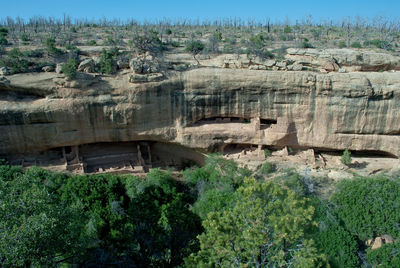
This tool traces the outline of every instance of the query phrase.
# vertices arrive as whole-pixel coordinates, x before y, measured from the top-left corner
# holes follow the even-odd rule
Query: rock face
[[[340,68],[346,69],[349,71],[375,71],[396,70],[400,70],[400,58],[389,54],[367,51],[347,49],[328,49],[324,50],[316,49],[298,49],[292,48],[287,50],[288,55],[286,57],[287,59],[295,61],[305,66],[307,66],[324,69],[328,71],[336,71]]]
[[[350,150],[378,152],[400,157],[400,73],[342,73],[334,72],[325,74],[302,71],[270,71],[239,69],[198,68],[190,71],[170,74],[168,78],[158,82],[130,83],[128,74],[103,78],[79,89],[66,88],[53,82],[57,75],[48,73],[39,75],[27,74],[8,76],[8,84],[0,82],[0,156],[21,155],[31,152],[40,152],[59,147],[108,142],[156,141],[177,144],[204,152],[221,150],[228,145],[244,144],[282,148],[312,148],[318,150]]]

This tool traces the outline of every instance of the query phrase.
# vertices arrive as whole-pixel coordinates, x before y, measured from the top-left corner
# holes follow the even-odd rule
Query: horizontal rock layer
[[[309,72],[279,71],[266,71],[239,69],[199,68],[188,72],[177,73],[162,81],[143,84],[130,84],[128,75],[107,78],[90,84],[86,88],[63,94],[67,90],[55,85],[56,75],[44,74],[35,82],[34,75],[27,75],[27,85],[20,82],[24,75],[8,76],[6,82],[0,82],[0,155],[6,156],[44,151],[51,148],[92,143],[149,140],[175,143],[204,151],[210,151],[222,148],[227,144],[252,144],[272,146],[277,148],[287,146],[295,148],[315,148],[325,150],[341,150],[348,148],[352,150],[380,152],[400,157],[400,73],[337,73],[321,74]]]

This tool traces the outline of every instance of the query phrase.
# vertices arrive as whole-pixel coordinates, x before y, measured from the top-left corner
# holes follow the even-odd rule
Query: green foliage
[[[96,46],[97,44],[96,40],[90,40],[88,43],[89,46]]]
[[[247,46],[247,53],[250,54],[263,58],[274,58],[274,55],[267,48],[271,39],[269,36],[264,33],[260,33],[250,37]]]
[[[197,197],[193,209],[194,212],[204,219],[209,212],[221,210],[230,205],[235,199],[235,190],[242,184],[244,176],[249,176],[251,172],[245,169],[239,168],[236,163],[231,160],[224,159],[217,154],[207,156],[206,163],[202,168],[188,169],[183,172],[183,176],[184,180],[192,190],[193,194]]]
[[[67,78],[67,79],[72,80],[76,78],[76,73],[77,75],[76,69],[78,64],[77,63],[76,59],[72,58],[69,58],[67,62],[62,66],[61,70]]]
[[[138,32],[135,33],[133,37],[130,41],[129,43],[132,48],[139,54],[146,54],[147,52],[154,56],[156,56],[160,54],[164,49],[164,48],[163,44],[158,36],[158,32],[154,30],[150,29],[150,30],[143,31],[142,33]]]
[[[373,267],[391,268],[392,267],[400,267],[400,242],[394,242],[396,243],[386,244],[382,245],[382,247],[378,249],[370,250],[372,249],[367,249],[367,255],[366,255],[368,263]]]
[[[61,259],[78,254],[86,245],[86,237],[79,231],[83,228],[84,218],[80,215],[78,206],[65,206],[43,181],[50,176],[48,172],[33,167],[24,174],[21,169],[8,166],[0,166],[0,202],[1,206],[0,215],[0,263],[1,267],[53,266]]]
[[[202,229],[199,217],[188,210],[187,205],[193,203],[194,200],[185,186],[177,182],[170,174],[156,169],[151,171],[146,177],[146,180],[136,179],[137,180],[128,179],[126,183],[127,193],[131,201],[131,205],[127,213],[132,216],[131,221],[135,227],[133,238],[139,246],[138,252],[133,256],[137,261],[139,267],[163,267],[167,266],[171,267],[180,264],[183,258],[187,256],[192,252],[198,250],[198,243],[195,236],[200,233]]]
[[[177,41],[171,41],[171,43],[170,43],[172,47],[176,47],[174,48],[180,47],[180,43]]]
[[[291,27],[287,25],[286,27],[285,25],[283,32],[286,34],[292,33],[292,28]]]
[[[306,229],[313,224],[311,219],[313,214],[314,208],[308,204],[306,199],[298,198],[294,192],[287,190],[272,182],[259,183],[252,179],[246,179],[243,186],[238,189],[238,196],[235,205],[222,211],[209,213],[207,219],[203,221],[205,232],[199,236],[201,250],[196,254],[192,254],[186,261],[187,267],[216,266],[228,267],[237,266],[251,266],[260,267],[273,266],[282,267],[290,264],[296,267],[303,267],[307,264],[314,263],[313,267],[323,267],[325,263],[323,256],[317,253],[312,240],[304,239]]]
[[[361,54],[357,54],[356,56],[356,60],[359,61],[363,61],[363,55]]]
[[[223,32],[218,31],[213,34],[213,35],[217,40],[222,41],[223,38],[222,33]]]
[[[99,70],[101,73],[110,74],[114,73],[115,71],[115,59],[118,54],[118,50],[117,48],[108,50],[106,50],[103,48],[101,53],[99,65]]]
[[[178,182],[167,173],[158,170],[154,170],[147,175],[146,179],[128,176],[124,177],[105,175],[79,176],[72,177],[65,181],[58,190],[63,200],[70,204],[81,204],[84,215],[89,218],[88,225],[95,234],[96,249],[109,256],[109,260],[116,262],[124,261],[124,265],[142,267],[162,267],[179,265],[188,254],[199,249],[195,238],[202,230],[199,217],[188,210],[188,205],[194,201],[187,188]],[[94,251],[86,253],[86,258],[91,260],[95,258]]]
[[[45,41],[45,48],[48,53],[53,56],[61,54],[63,52],[60,49],[56,48],[55,43],[55,39],[53,38],[47,38]]]
[[[266,161],[262,165],[258,171],[261,175],[265,175],[264,176],[269,174],[275,171],[275,166],[272,164]]]
[[[111,37],[106,37],[108,38],[104,41],[104,45],[107,46],[114,46],[116,45],[116,41]]]
[[[4,66],[10,68],[11,73],[19,73],[28,71],[29,63],[28,59],[27,61],[24,54],[18,49],[18,48],[14,48],[10,50],[5,58],[0,60],[0,66]]]
[[[335,268],[348,267],[360,267],[358,256],[358,245],[355,237],[349,233],[346,229],[341,226],[339,221],[336,216],[329,203],[325,201],[321,201],[316,198],[313,198],[313,203],[316,210],[314,220],[318,222],[318,229],[317,229],[314,237],[318,248],[321,252],[325,254],[331,267]]]
[[[275,180],[286,187],[287,187],[293,191],[299,196],[303,197],[309,194],[308,188],[305,182],[305,181],[304,177],[299,174],[294,170],[293,169],[289,169],[285,171],[283,175],[277,177]]]
[[[200,216],[204,220],[210,212],[215,212],[230,206],[234,201],[236,196],[235,193],[226,189],[211,189],[202,193],[196,201],[193,207],[193,212]]]
[[[239,187],[242,183],[245,176],[249,176],[251,173],[250,171],[242,168],[239,168],[235,162],[231,160],[227,160],[222,158],[219,154],[212,154],[207,157],[206,162],[203,167],[192,170],[188,169],[183,172],[183,177],[190,187],[194,189],[198,196],[201,196],[203,192],[212,189],[218,189],[222,190],[233,191]]]
[[[349,267],[359,267],[359,262],[357,254],[358,246],[356,241],[349,232],[348,232],[338,224],[332,224],[325,227],[324,231],[321,231],[317,240],[317,245],[327,257],[330,265],[334,268]]]
[[[40,49],[36,49],[32,50],[28,50],[22,51],[23,56],[28,57],[35,58],[39,58],[43,57],[43,51]]]
[[[357,42],[353,42],[351,45],[352,48],[362,48],[362,46],[360,42],[356,41]]]
[[[8,29],[4,28],[5,27],[0,27],[0,45],[3,46],[8,45],[7,37],[8,33]]]
[[[364,46],[375,46],[377,48],[383,49],[387,49],[391,48],[391,44],[387,41],[386,41],[379,39],[371,39],[373,40],[366,41],[364,42]]]
[[[25,44],[25,45],[29,43],[29,41],[31,41],[28,34],[24,33],[23,32],[20,36],[20,38],[23,44]]]
[[[303,48],[313,48],[313,45],[307,40],[309,39],[303,39],[305,40],[301,43],[300,47]]]
[[[346,148],[341,157],[341,163],[345,165],[350,165],[352,161],[351,156],[351,152],[347,149]]]
[[[342,181],[338,186],[337,190],[332,197],[332,201],[336,208],[337,214],[347,230],[353,235],[357,236],[361,241],[385,234],[389,234],[395,237],[399,237],[400,231],[398,224],[400,221],[400,187],[399,183],[385,178],[357,178],[355,179]]]
[[[189,40],[191,41],[187,41],[185,47],[185,51],[189,52],[194,55],[194,56],[198,54],[203,50],[205,46],[204,45],[201,41],[197,40]]]
[[[268,50],[265,50],[264,57],[265,58],[273,59],[275,56],[276,55],[272,54],[274,53]]]
[[[348,46],[347,45],[345,41],[344,40],[340,40],[342,41],[339,41],[338,47],[340,48],[344,48]]]
[[[0,27],[0,36],[2,36],[6,37],[8,34],[8,29],[3,27]]]
[[[264,153],[265,157],[266,158],[270,157],[272,154],[270,150],[266,149],[264,149]]]
[[[165,34],[170,35],[172,34],[172,30],[170,29],[166,29],[165,32]]]

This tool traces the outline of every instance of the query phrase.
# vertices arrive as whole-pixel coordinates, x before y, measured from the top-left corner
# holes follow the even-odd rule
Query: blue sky
[[[209,19],[233,17],[239,17],[245,19],[251,18],[264,21],[267,16],[273,21],[284,21],[287,15],[293,24],[296,19],[300,20],[307,15],[312,15],[314,20],[327,19],[339,20],[345,17],[354,17],[358,15],[371,18],[377,16],[383,16],[393,19],[400,19],[400,0],[305,0],[290,0],[286,1],[280,0],[244,0],[240,1],[232,0],[199,0],[195,1],[185,0],[124,0],[120,1],[88,0],[70,0],[66,1],[50,0],[0,0],[0,19],[7,16],[28,18],[37,15],[48,17],[61,17],[65,13],[74,18],[100,18],[104,17],[108,19],[117,18],[124,20],[131,18],[139,20],[152,20],[165,18],[174,19],[178,18],[201,19]]]

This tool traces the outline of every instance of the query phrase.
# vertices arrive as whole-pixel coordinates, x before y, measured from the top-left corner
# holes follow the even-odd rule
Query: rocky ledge
[[[349,149],[355,151],[378,153],[400,158],[400,72],[334,72],[326,73],[306,71],[257,70],[210,67],[203,67],[180,72],[171,71],[162,78],[140,83],[131,83],[131,72],[124,71],[112,76],[87,75],[82,73],[72,84],[55,73],[20,74],[4,76],[0,82],[0,156],[8,158],[22,158],[27,155],[39,154],[57,148],[63,148],[64,157],[73,148],[89,144],[134,142],[135,152],[147,150],[141,142],[164,144],[164,153],[180,152],[195,161],[197,157],[185,151],[188,147],[200,152],[223,151],[231,146],[246,145],[262,148],[276,148],[311,149],[324,151]],[[297,62],[305,62],[298,57],[308,57],[311,65],[317,61],[312,54],[290,49],[288,57],[296,57]],[[396,69],[399,62],[394,62],[389,65]],[[338,65],[345,65],[344,59]]]

